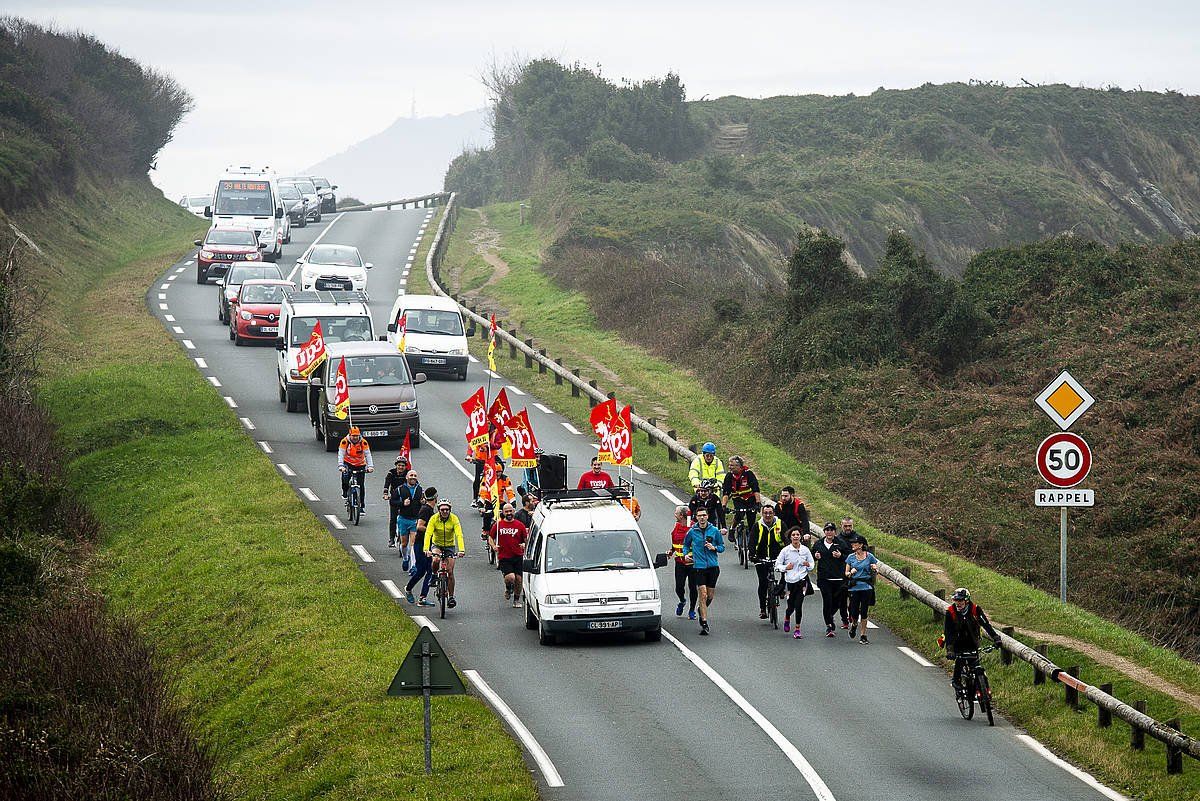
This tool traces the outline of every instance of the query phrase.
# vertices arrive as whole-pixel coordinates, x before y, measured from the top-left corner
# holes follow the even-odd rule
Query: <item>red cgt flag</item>
[[[466,433],[466,439],[469,447],[473,448],[488,442],[488,424],[486,404],[486,398],[483,387],[480,387],[470,398],[462,403],[461,407],[466,415],[468,422]]]
[[[347,375],[345,361],[345,357],[341,357],[337,369],[335,383],[335,396],[334,400],[335,410],[335,415],[340,419],[346,419],[349,413],[350,405],[350,400]]]
[[[410,469],[412,468],[411,453],[411,442],[410,438],[411,434],[411,429],[405,431],[404,439],[399,451],[399,456],[404,458]]]
[[[317,320],[308,340],[300,349],[297,356],[297,370],[301,376],[307,379],[310,375],[327,357],[320,320]]]
[[[537,466],[537,442],[532,430],[526,408],[519,413],[510,417],[505,426],[505,430],[512,445],[511,460],[511,466],[515,468],[532,468]]]
[[[631,407],[627,405],[619,412],[614,425],[610,427],[610,447],[614,464],[620,466],[628,466],[633,465]]]
[[[488,418],[489,422],[499,429],[504,430],[508,420],[513,417],[513,413],[510,404],[505,388],[501,388],[488,410]]]
[[[610,440],[610,433],[613,423],[617,415],[616,402],[611,398],[592,408],[590,415],[590,422],[599,440],[600,448],[597,456],[601,462],[612,463],[613,457]]]

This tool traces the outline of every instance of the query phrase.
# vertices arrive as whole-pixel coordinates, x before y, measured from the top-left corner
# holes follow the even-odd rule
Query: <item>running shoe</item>
[[[789,632],[791,629],[791,625],[790,620],[785,620],[783,629],[785,633]]]
[[[682,616],[685,604],[681,600],[678,604],[675,611],[676,616]]]
[[[859,643],[864,645],[868,645],[870,644],[868,639],[866,635],[865,634],[860,637],[859,642]]]
[[[406,555],[402,560],[402,570],[406,571],[406,572],[410,570],[410,559]]]
[[[418,600],[417,605],[423,607],[433,607],[435,604],[427,599],[427,598],[423,596]]]
[[[849,627],[849,636],[852,640],[856,636],[857,630],[857,623],[856,623]]]
[[[512,588],[506,585],[504,596],[506,600],[512,598]]]
[[[705,636],[709,635],[709,624],[705,621],[701,621],[701,628],[700,635]]]
[[[697,617],[696,611],[693,609],[688,611],[688,619],[694,621]]]
[[[767,619],[767,614],[766,610],[760,610],[760,619]]]
[[[793,634],[793,639],[802,639],[803,637],[801,630],[798,626]]]
[[[522,605],[518,600],[514,599],[511,604],[512,608],[520,608]]]
[[[827,628],[826,636],[831,638],[836,637],[834,625],[828,625]]]
[[[416,600],[413,593],[410,591],[406,591],[405,596],[407,603],[414,604]]]
[[[458,605],[456,599],[454,596],[450,596],[447,601],[447,608],[454,608]]]
[[[396,541],[394,540],[389,540],[388,545],[387,543],[387,548],[391,549],[395,549],[396,547]]]
[[[849,628],[849,624],[847,620],[843,620],[841,624],[841,629],[845,630]]]

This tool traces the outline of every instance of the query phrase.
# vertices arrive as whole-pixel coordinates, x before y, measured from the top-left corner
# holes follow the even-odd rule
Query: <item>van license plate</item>
[[[446,365],[446,359],[442,358],[424,358],[423,363],[431,365]]]
[[[363,437],[386,437],[388,432],[385,430],[367,430],[362,432]]]
[[[588,623],[588,629],[615,629],[621,627],[621,621],[617,620],[611,621],[594,621]]]

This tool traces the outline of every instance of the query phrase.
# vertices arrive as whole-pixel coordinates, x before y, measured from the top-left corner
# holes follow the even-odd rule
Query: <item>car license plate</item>
[[[424,364],[435,365],[446,365],[446,359],[442,358],[424,358],[423,361]]]
[[[386,430],[367,430],[362,432],[363,437],[386,437],[388,433]]]
[[[262,326],[259,330],[263,333],[278,333],[278,326]]]
[[[617,620],[613,620],[611,621],[594,621],[588,623],[588,629],[615,629],[621,627],[621,621]]]

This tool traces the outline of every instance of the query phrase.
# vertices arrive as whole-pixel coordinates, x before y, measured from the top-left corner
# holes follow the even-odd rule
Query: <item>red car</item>
[[[229,338],[240,346],[248,340],[263,340],[274,341],[278,336],[278,322],[285,291],[296,289],[293,282],[276,279],[248,279],[239,286],[237,295],[231,302],[229,314]]]
[[[260,245],[253,231],[249,228],[237,227],[212,227],[208,232],[204,240],[195,240],[195,245],[200,248],[196,260],[196,278],[198,284],[206,284],[210,278],[224,276],[232,264],[244,262],[259,262],[263,260],[262,251],[266,245]]]

